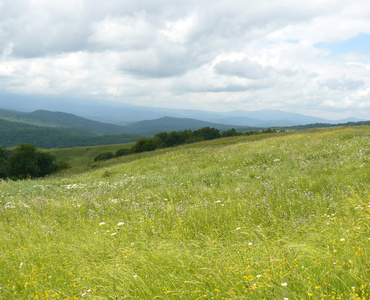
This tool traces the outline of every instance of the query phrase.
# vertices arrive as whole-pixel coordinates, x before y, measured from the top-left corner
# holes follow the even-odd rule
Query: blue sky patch
[[[370,35],[362,33],[361,34],[357,36],[347,40],[340,42],[328,42],[318,43],[314,45],[316,48],[327,49],[331,50],[331,55],[338,55],[347,53],[352,52],[366,53],[370,53]]]

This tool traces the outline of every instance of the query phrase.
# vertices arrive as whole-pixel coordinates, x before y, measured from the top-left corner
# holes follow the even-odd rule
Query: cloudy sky
[[[147,106],[199,109],[217,111],[275,109],[334,119],[349,117],[370,119],[370,0],[312,0],[308,1],[286,0],[211,0],[207,1],[175,0],[0,0],[0,94],[33,95],[54,95]]]

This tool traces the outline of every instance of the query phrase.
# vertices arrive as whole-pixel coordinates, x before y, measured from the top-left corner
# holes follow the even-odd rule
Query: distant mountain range
[[[91,120],[67,113],[40,110],[29,113],[5,110],[0,110],[0,146],[5,147],[11,147],[16,146],[22,143],[31,143],[42,148],[57,148],[66,147],[89,146],[104,144],[115,144],[131,142],[135,141],[143,136],[151,136],[163,131],[179,131],[187,129],[194,130],[204,127],[214,127],[220,130],[227,130],[234,126],[201,121],[193,119],[164,117],[158,119],[134,122],[125,125],[109,124]]]
[[[147,107],[136,106],[109,102],[105,103],[91,100],[92,99],[77,99],[58,97],[53,96],[21,95],[3,94],[0,98],[0,107],[9,110],[13,110],[27,112],[37,111],[41,108],[50,111],[60,111],[73,114],[87,119],[105,123],[111,123],[134,122],[158,119],[164,117],[196,119],[196,120],[221,124],[236,126],[266,127],[302,125],[316,123],[328,123],[333,124],[350,122],[365,121],[353,118],[341,120],[329,120],[295,113],[291,113],[277,110],[243,111],[215,112],[187,109],[178,109]]]
[[[194,110],[141,107],[129,106],[112,108],[108,106],[102,108],[98,111],[89,111],[81,112],[80,115],[90,119],[105,122],[116,123],[122,121],[130,121],[135,122],[145,120],[157,119],[162,117],[183,118],[193,119],[208,122],[227,125],[247,127],[265,127],[288,126],[303,125],[317,123],[326,123],[335,124],[339,123],[363,121],[355,118],[351,118],[343,120],[331,120],[304,115],[296,113],[292,113],[276,110],[244,111],[216,112]]]
[[[69,113],[43,110],[38,110],[31,112],[23,112],[0,109],[0,147],[12,147],[24,143],[31,143],[42,148],[55,148],[87,146],[133,142],[143,136],[151,137],[160,132],[167,131],[195,130],[204,127],[213,127],[222,131],[234,128],[241,131],[257,130],[268,127],[309,126],[304,124],[320,123],[326,125],[332,121],[313,117],[279,111],[269,110],[251,112],[243,111],[237,111],[221,113],[207,112],[192,110],[156,109],[130,107],[130,109],[117,108],[113,111],[106,107],[100,111],[100,116],[95,119],[118,120],[118,115],[122,116],[119,120],[124,122],[113,124],[90,119]],[[132,121],[148,115],[158,117],[148,120]],[[189,115],[196,116],[197,119],[185,117]],[[340,123],[345,123],[350,120],[340,120]],[[172,116],[161,116],[165,113]],[[349,121],[359,121],[354,118]]]

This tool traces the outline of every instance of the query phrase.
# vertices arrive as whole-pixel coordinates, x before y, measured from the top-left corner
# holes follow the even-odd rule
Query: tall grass
[[[99,168],[80,174],[56,175],[43,179],[0,183],[0,299],[204,299],[370,299],[369,253],[370,247],[370,134],[369,127],[318,130],[254,137],[229,138],[125,157],[101,164]]]

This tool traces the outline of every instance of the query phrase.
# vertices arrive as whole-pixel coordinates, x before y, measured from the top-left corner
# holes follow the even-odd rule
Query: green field
[[[370,299],[370,127],[352,127],[227,138],[127,156],[97,164],[95,168],[84,171],[61,173],[42,179],[0,183],[0,299],[291,299]],[[84,159],[91,162],[84,147],[62,158],[70,161]]]
[[[84,170],[91,165],[97,155],[103,152],[110,152],[115,153],[119,149],[123,148],[128,149],[132,147],[134,143],[124,143],[126,144],[102,145],[100,146],[82,147],[67,148],[46,150],[46,151],[55,155],[58,161],[63,161],[68,163],[75,173],[76,169]]]

